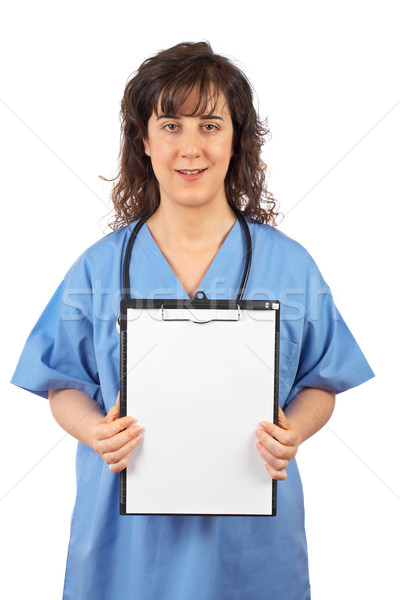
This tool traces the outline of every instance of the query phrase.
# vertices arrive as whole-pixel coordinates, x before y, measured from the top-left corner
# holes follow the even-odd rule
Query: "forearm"
[[[335,404],[335,394],[324,390],[313,388],[305,388],[292,400],[285,411],[285,415],[289,423],[297,432],[300,438],[300,444],[313,435],[327,423],[333,412]]]
[[[93,448],[93,434],[94,428],[98,423],[104,419],[104,414],[97,402],[81,391],[73,389],[60,389],[56,390],[49,390],[49,401],[51,410],[54,417],[58,424],[66,431],[74,437],[85,444]]]

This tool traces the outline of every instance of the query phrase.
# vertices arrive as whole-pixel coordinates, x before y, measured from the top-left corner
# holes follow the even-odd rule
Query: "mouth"
[[[177,174],[183,179],[187,181],[193,181],[197,180],[202,177],[202,176],[208,168],[203,168],[205,169],[187,170],[189,169],[181,170],[176,170]]]
[[[198,169],[196,170],[178,170],[178,172],[183,174],[190,175],[194,175],[202,172],[206,170],[207,169]]]

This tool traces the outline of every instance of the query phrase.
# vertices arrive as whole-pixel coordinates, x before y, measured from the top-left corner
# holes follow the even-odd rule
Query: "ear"
[[[145,154],[149,156],[149,157],[151,156],[150,151],[150,147],[149,143],[147,139],[143,137],[142,140],[144,148]]]

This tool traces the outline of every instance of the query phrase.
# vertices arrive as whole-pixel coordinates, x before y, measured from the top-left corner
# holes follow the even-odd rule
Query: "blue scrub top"
[[[113,473],[94,450],[78,441],[76,466],[77,494],[72,519],[63,600],[133,600],[307,600],[310,594],[302,486],[295,458],[288,464],[286,481],[278,481],[277,517],[153,516],[119,516],[119,476]],[[86,250],[69,270],[29,336],[12,379],[13,383],[45,398],[49,389],[70,388],[81,390],[97,401],[106,414],[115,403],[119,387],[119,336],[115,328],[121,295],[123,252],[135,223],[111,233]],[[247,219],[253,243],[253,261],[243,299],[278,299],[281,303],[280,378],[279,404],[284,409],[302,388],[313,387],[338,393],[367,381],[374,375],[358,345],[335,306],[330,291],[313,259],[302,246],[275,228]],[[189,298],[144,224],[134,244],[130,268],[131,296],[139,298]],[[211,299],[236,298],[244,267],[246,244],[240,222],[236,220],[199,287]]]

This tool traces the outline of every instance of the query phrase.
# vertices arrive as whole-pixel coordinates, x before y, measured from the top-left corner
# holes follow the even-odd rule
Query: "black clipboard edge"
[[[274,405],[273,424],[278,425],[279,397],[279,349],[280,343],[280,303],[279,307],[276,311],[275,318],[275,370],[274,393]],[[276,516],[277,508],[277,481],[272,479],[272,511],[270,516]]]
[[[124,322],[126,327],[127,310],[130,308],[141,309],[160,309],[163,305],[164,308],[177,309],[184,308],[233,310],[238,307],[249,310],[275,310],[279,315],[280,305],[279,301],[273,300],[242,300],[238,301],[234,300],[210,299],[162,299],[158,298],[152,299],[130,298],[129,299],[123,298],[121,301],[120,311],[121,329]]]
[[[127,347],[127,326],[126,319],[121,318],[120,325],[120,417],[127,416],[127,394],[126,385],[127,363],[126,349]],[[120,515],[126,515],[126,469],[123,469],[120,473],[119,483]]]
[[[244,300],[238,301],[234,300],[186,299],[142,299],[122,298],[120,308],[120,417],[127,416],[127,392],[126,388],[127,360],[126,352],[127,344],[127,309],[132,308],[157,309],[164,308],[172,308],[219,309],[223,310],[236,309],[238,305],[242,308],[250,310],[275,310],[275,370],[274,393],[274,407],[273,420],[274,424],[278,425],[279,391],[279,351],[280,329],[280,302],[275,300]],[[120,515],[127,516],[135,516],[139,515],[146,516],[156,515],[163,516],[212,516],[271,517],[276,516],[277,508],[277,481],[272,479],[272,513],[267,515],[232,514],[168,513],[126,513],[126,468],[120,474],[119,486],[120,490]],[[265,308],[267,303],[269,307]]]

